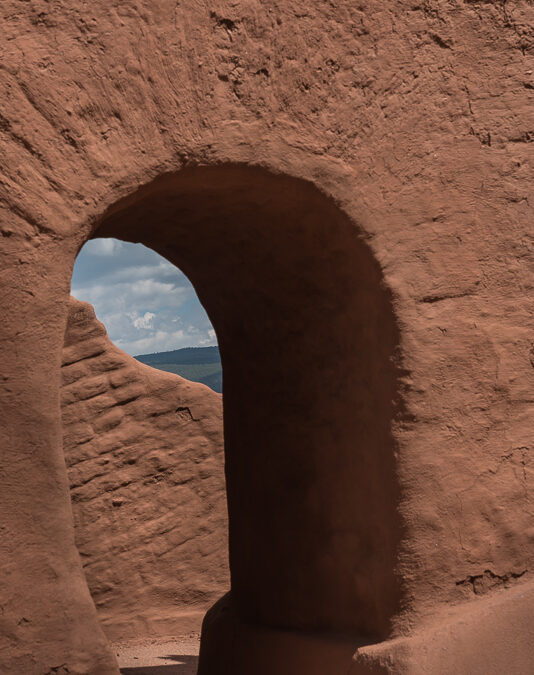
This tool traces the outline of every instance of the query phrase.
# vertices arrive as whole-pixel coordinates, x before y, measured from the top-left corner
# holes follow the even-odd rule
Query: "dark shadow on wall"
[[[199,657],[195,655],[169,655],[164,658],[168,660],[174,660],[178,663],[172,665],[152,666],[146,666],[122,668],[120,672],[124,675],[196,675]]]
[[[397,572],[403,527],[398,508],[400,493],[392,424],[402,410],[398,356],[400,337],[391,295],[384,283],[380,266],[357,224],[309,182],[255,168],[241,166],[190,167],[176,174],[162,176],[112,206],[95,228],[93,235],[145,243],[177,266],[191,279],[217,333],[224,372],[224,425],[229,521],[229,543],[233,606],[241,622],[278,629],[385,639],[401,606],[402,589]]]

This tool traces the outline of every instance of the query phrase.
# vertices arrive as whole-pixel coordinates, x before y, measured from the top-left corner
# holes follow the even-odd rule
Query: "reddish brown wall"
[[[313,616],[316,646],[332,623],[370,631],[404,640],[402,650],[386,639],[368,657],[394,672],[415,673],[419,654],[455,654],[460,665],[477,663],[483,673],[502,673],[494,652],[516,654],[515,672],[526,675],[534,670],[528,618],[534,607],[526,590],[513,622],[495,598],[513,603],[513,586],[529,588],[533,557],[531,439],[534,372],[531,362],[534,307],[532,269],[533,6],[522,0],[499,3],[458,0],[337,2],[203,2],[19,2],[8,0],[1,5],[0,232],[1,391],[0,466],[1,561],[0,670],[40,675],[67,665],[71,673],[116,674],[117,670],[98,625],[75,546],[61,439],[60,369],[72,267],[78,249],[99,228],[153,245],[185,268],[209,307],[224,353],[230,413],[226,442],[229,448],[230,546],[236,618],[232,629],[253,618],[262,637],[244,672],[266,662],[271,629],[286,629],[297,656],[295,629]],[[250,339],[265,357],[256,390],[229,345]],[[351,406],[368,384],[363,379],[348,393],[356,364],[366,369],[380,405]],[[317,325],[321,336],[311,348],[295,329],[301,300],[307,335]],[[431,622],[445,622],[451,606],[463,608],[452,629],[425,634]],[[291,382],[282,379],[278,364],[287,347],[296,360]],[[389,330],[365,334],[368,307]],[[328,601],[306,593],[317,574]],[[344,507],[346,494],[352,507],[369,494],[372,503],[364,512]],[[342,360],[322,358],[332,335]],[[353,592],[339,601],[344,611],[336,614],[335,593],[349,585]],[[364,425],[366,406],[377,412],[382,424]],[[322,309],[341,310],[328,330],[332,314],[313,313],[314,298]],[[259,499],[280,505],[272,521]],[[215,661],[222,669],[240,651],[238,639],[233,653]],[[313,442],[310,456],[298,435],[303,428]],[[279,576],[284,559],[293,560],[292,574]],[[308,550],[286,533],[304,532]],[[360,442],[356,427],[369,432],[370,444]],[[266,563],[272,550],[281,552],[276,565]],[[318,372],[302,367],[313,354]],[[134,223],[136,213],[158,218]],[[279,450],[270,466],[268,447]],[[275,292],[280,279],[290,293]],[[347,344],[339,327],[349,325]]]
[[[62,386],[63,441],[71,489],[76,541],[90,590],[107,637],[114,640],[164,635],[180,635],[199,630],[204,612],[228,590],[226,500],[224,480],[221,396],[205,387],[143,365],[113,346],[90,305],[71,298],[63,353]]]

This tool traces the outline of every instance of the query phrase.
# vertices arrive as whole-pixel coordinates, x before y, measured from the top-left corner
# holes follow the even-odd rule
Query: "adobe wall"
[[[61,401],[62,405],[63,439],[73,511],[76,544],[82,560],[84,573],[106,636],[113,641],[185,634],[199,631],[205,611],[229,590],[227,542],[227,514],[224,478],[221,396],[206,387],[143,365],[114,346],[90,305],[71,297],[63,353]]]
[[[60,672],[116,675],[117,669],[98,623],[75,545],[61,437],[60,372],[72,266],[80,246],[100,225],[107,210],[159,177],[193,167],[241,166],[308,181],[345,215],[379,267],[400,332],[396,358],[402,367],[399,413],[392,422],[398,509],[404,523],[395,568],[403,594],[388,637],[407,643],[383,641],[366,672],[380,662],[387,672],[415,673],[422,653],[434,671],[445,646],[456,659],[447,672],[474,672],[468,664],[479,664],[481,673],[503,672],[492,651],[515,654],[515,672],[526,674],[534,670],[529,621],[534,605],[525,589],[521,609],[483,611],[517,588],[530,586],[534,540],[532,528],[533,255],[531,138],[534,126],[532,4],[519,0],[503,3],[433,0],[412,4],[378,1],[324,3],[231,1],[214,3],[135,0],[121,3],[6,0],[1,7],[0,75],[2,176],[0,186],[0,361],[2,425],[0,429],[0,558],[0,671],[32,674]],[[470,609],[425,640],[421,637],[436,618],[465,602]],[[266,627],[257,654],[242,657],[262,660],[271,638]],[[458,626],[467,620],[478,641],[463,642]],[[517,626],[511,634],[500,627]]]

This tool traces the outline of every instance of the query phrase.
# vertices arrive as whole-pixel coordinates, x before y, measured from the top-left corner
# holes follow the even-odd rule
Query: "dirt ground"
[[[196,675],[200,640],[199,634],[190,636],[164,640],[146,640],[117,644],[113,645],[123,675]]]

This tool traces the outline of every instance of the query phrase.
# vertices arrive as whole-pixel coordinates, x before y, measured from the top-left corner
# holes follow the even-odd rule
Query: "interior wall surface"
[[[239,547],[253,520],[229,524],[236,612],[249,622],[295,625],[309,620],[313,631],[347,628],[389,637],[414,635],[449,607],[477,606],[529,582],[533,553],[531,436],[534,375],[532,364],[533,305],[532,248],[533,7],[520,0],[497,3],[433,0],[408,6],[394,2],[290,2],[119,2],[7,2],[1,4],[0,70],[2,175],[0,186],[1,427],[0,670],[38,674],[54,672],[117,674],[117,666],[99,627],[75,546],[62,447],[59,400],[61,357],[73,260],[81,245],[123,201],[145,186],[204,167],[250,167],[311,185],[347,220],[329,216],[330,232],[316,210],[293,223],[311,222],[319,234],[313,242],[293,229],[294,241],[285,243],[287,218],[276,219],[273,190],[266,204],[255,189],[232,202],[225,177],[216,196],[188,197],[179,240],[160,242],[162,253],[179,262],[195,280],[201,298],[211,298],[202,250],[215,258],[214,277],[229,296],[210,300],[222,334],[253,343],[271,358],[277,348],[260,337],[260,327],[242,322],[248,335],[237,335],[239,304],[245,313],[254,301],[238,283],[240,269],[225,267],[214,211],[220,207],[244,234],[245,270],[250,279],[256,262],[258,298],[275,317],[268,290],[277,284],[265,271],[277,264],[293,294],[319,296],[312,272],[302,265],[308,246],[326,251],[317,271],[327,296],[346,288],[339,311],[313,323],[310,303],[298,310],[326,344],[328,319],[347,327],[347,343],[338,330],[330,336],[349,360],[349,337],[362,348],[373,340],[353,327],[364,318],[350,315],[349,299],[389,320],[368,365],[357,349],[355,359],[372,374],[394,346],[394,365],[384,367],[385,381],[394,384],[403,406],[391,410],[389,436],[378,442],[386,424],[361,428],[361,416],[349,419],[354,434],[385,453],[370,456],[357,452],[358,466],[385,471],[386,481],[374,491],[359,474],[355,483],[379,510],[366,515],[381,522],[357,556],[387,540],[379,570],[395,570],[365,598],[363,579],[372,579],[372,570],[354,576],[354,592],[336,613],[335,589],[329,584],[325,604],[312,597],[303,615],[291,597],[267,598],[274,572],[259,555],[279,523],[254,510],[267,536],[256,538],[251,577],[239,572],[250,554]],[[277,429],[289,447],[299,447],[296,405],[313,412],[313,470],[295,472],[290,462],[282,467],[282,479],[300,486],[306,508],[318,512],[317,535],[324,538],[328,522],[339,525],[339,539],[330,536],[322,559],[314,548],[311,567],[322,580],[338,564],[349,566],[345,554],[330,562],[328,550],[349,550],[342,503],[326,492],[327,476],[314,493],[314,475],[328,467],[322,448],[348,448],[348,437],[334,438],[324,423],[334,415],[339,423],[346,411],[325,358],[305,376],[310,387],[294,392],[295,409],[287,409],[288,429]],[[242,449],[228,472],[230,512],[251,503],[252,495],[236,491],[252,458],[243,449],[254,446],[266,463],[269,438],[258,438],[246,419],[238,429],[237,416],[228,419],[227,442]],[[281,300],[277,344],[292,344],[300,373],[312,351],[298,351],[299,337],[292,334],[291,297]],[[229,403],[237,411],[237,392],[252,385],[227,346],[222,355],[233,372]],[[489,674],[488,644],[494,637],[461,648]],[[518,674],[531,672],[531,651],[518,623]],[[274,373],[253,373],[269,387],[290,387]],[[164,191],[149,205],[165,221]],[[375,390],[384,422],[388,388]],[[302,549],[287,538],[282,549],[297,557]],[[399,657],[398,672],[416,672],[408,659]],[[308,582],[307,567],[295,586],[299,597]],[[280,475],[266,472],[263,495]],[[356,386],[347,376],[338,382],[344,393]],[[231,324],[220,311],[235,302]],[[206,236],[193,252],[194,229]],[[250,218],[251,202],[260,206],[257,223]],[[369,282],[356,291],[355,278]],[[265,233],[277,233],[277,247]],[[274,396],[264,412],[276,409]],[[351,225],[359,245],[347,234]]]

